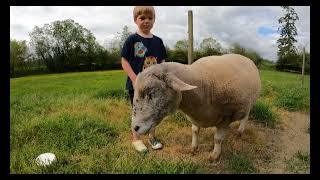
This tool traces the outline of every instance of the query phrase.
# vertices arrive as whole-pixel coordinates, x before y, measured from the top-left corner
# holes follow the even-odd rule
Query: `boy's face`
[[[151,15],[147,14],[141,14],[143,15],[139,15],[135,21],[135,22],[140,30],[145,33],[149,33],[152,28],[155,21],[154,17],[150,14]]]

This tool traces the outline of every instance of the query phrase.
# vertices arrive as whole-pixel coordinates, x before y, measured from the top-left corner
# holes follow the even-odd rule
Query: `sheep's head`
[[[139,134],[144,134],[148,133],[151,128],[157,126],[165,116],[175,112],[179,105],[181,100],[181,91],[191,90],[197,87],[185,83],[174,75],[174,74],[161,71],[160,67],[156,65],[149,68],[144,71],[137,76],[135,87],[135,91],[133,101],[132,118],[132,122],[131,127]]]

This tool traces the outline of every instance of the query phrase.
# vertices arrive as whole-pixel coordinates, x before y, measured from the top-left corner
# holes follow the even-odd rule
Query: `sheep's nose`
[[[140,127],[139,126],[135,126],[134,129],[136,131],[138,131]]]

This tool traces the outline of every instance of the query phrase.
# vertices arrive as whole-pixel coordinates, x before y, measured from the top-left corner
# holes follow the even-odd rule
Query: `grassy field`
[[[88,72],[42,75],[10,79],[10,173],[160,173],[259,173],[258,161],[268,162],[272,157],[268,153],[266,145],[255,133],[254,129],[248,128],[243,139],[240,143],[235,136],[235,127],[229,133],[223,145],[221,165],[217,166],[207,163],[207,157],[212,149],[214,128],[208,128],[201,132],[200,138],[202,153],[193,157],[189,152],[191,144],[191,125],[180,111],[166,118],[157,129],[158,137],[164,142],[165,148],[160,151],[150,151],[146,154],[139,154],[132,148],[130,132],[130,118],[131,114],[130,107],[124,87],[126,77],[123,71],[103,71],[101,72]],[[305,85],[301,87],[300,76],[295,74],[264,70],[260,72],[263,86],[262,94],[251,113],[250,118],[255,123],[266,125],[261,128],[276,128],[281,120],[281,112],[299,111],[308,113],[310,107],[309,76],[305,76]],[[38,167],[35,163],[35,159],[40,153],[51,152],[57,156],[57,162],[49,167]],[[296,159],[301,159],[305,162],[308,157],[300,152]],[[304,170],[306,164],[302,163]],[[293,169],[293,164],[288,169]],[[145,142],[146,137],[142,137]]]

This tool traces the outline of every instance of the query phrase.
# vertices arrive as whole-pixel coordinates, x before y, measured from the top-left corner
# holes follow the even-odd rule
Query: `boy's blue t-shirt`
[[[154,35],[153,36],[152,38],[145,38],[136,33],[134,33],[127,38],[124,44],[121,52],[121,56],[127,59],[136,75],[152,65],[156,64],[161,63],[161,61],[167,58],[166,51],[162,39]],[[133,90],[132,82],[130,78],[128,76],[127,78],[126,85],[126,89],[129,90]]]

